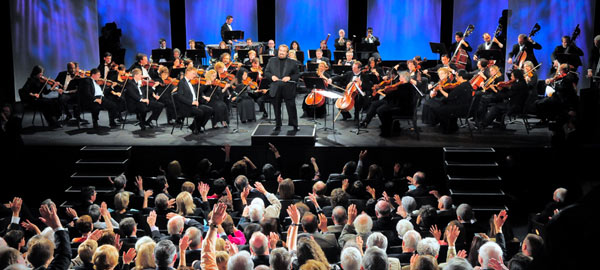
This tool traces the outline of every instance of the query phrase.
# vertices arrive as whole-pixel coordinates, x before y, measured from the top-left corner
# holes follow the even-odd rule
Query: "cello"
[[[465,69],[469,57],[468,56],[467,52],[463,49],[461,47],[465,39],[471,34],[474,29],[474,25],[470,24],[465,31],[463,37],[459,43],[458,42],[457,47],[450,62],[454,64],[458,69]]]
[[[347,112],[351,110],[354,106],[355,100],[355,98],[357,94],[360,89],[360,87],[356,81],[352,81],[352,82],[348,84],[345,90],[343,97],[337,99],[335,105],[339,110],[339,111],[337,115],[334,120],[337,119],[342,111],[346,111]]]

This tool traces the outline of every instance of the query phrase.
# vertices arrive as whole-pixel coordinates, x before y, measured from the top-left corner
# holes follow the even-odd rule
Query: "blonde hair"
[[[93,256],[92,261],[94,265],[94,270],[112,270],[118,264],[119,256],[117,249],[111,245],[101,245],[95,252]]]
[[[181,191],[176,198],[177,212],[180,215],[186,216],[189,215],[193,215],[196,208],[196,207],[193,201],[193,198],[190,193],[186,191]]]
[[[410,266],[410,270],[425,269],[439,269],[437,262],[437,259],[430,255],[421,255],[423,256],[419,256],[415,263]]]
[[[114,197],[114,202],[115,210],[119,211],[122,210],[127,209],[129,202],[129,193],[124,191],[117,193]]]
[[[256,51],[254,50],[250,50],[248,53],[248,55],[253,54],[256,56]]]
[[[308,260],[302,265],[301,265],[299,269],[302,270],[328,270],[329,268],[329,266],[324,264],[323,262],[312,259],[309,260]]]
[[[194,192],[195,188],[195,184],[189,181],[187,181],[182,184],[182,191],[185,191],[190,193],[190,194]]]
[[[218,238],[215,244],[215,250],[218,251],[226,251],[225,247],[226,245],[226,241],[224,239],[220,238]]]
[[[151,268],[153,269],[157,267],[156,266],[154,258],[154,251],[156,244],[155,242],[148,242],[144,244],[143,244],[138,248],[136,257],[135,262],[135,270],[139,270]]]
[[[169,69],[167,67],[163,66],[161,66],[160,68],[159,66],[158,73],[160,75],[164,73],[169,73]]]
[[[213,69],[211,70],[210,70],[206,72],[205,71],[204,77],[207,79],[211,79],[216,78],[217,74],[217,71]]]
[[[217,265],[223,263],[223,261],[226,265],[230,257],[228,253],[225,251],[217,251],[215,255],[215,258]]]
[[[321,68],[319,67],[324,66],[326,71],[327,69],[328,71],[329,67],[326,62],[323,61],[319,63],[318,67]]]
[[[214,70],[221,69],[223,69],[225,66],[223,62],[217,62],[214,66]]]
[[[197,73],[197,69],[195,67],[191,66],[189,67],[187,67],[185,71],[186,73],[189,72]]]
[[[445,73],[448,75],[450,75],[452,73],[450,69],[446,67],[442,67],[437,70],[438,74],[438,76],[440,72]]]
[[[142,74],[142,70],[138,68],[136,68],[131,71],[132,76],[139,75],[137,74]]]
[[[83,262],[92,262],[92,260],[94,253],[98,247],[98,245],[96,241],[91,239],[89,239],[81,243],[78,247],[78,255]]]

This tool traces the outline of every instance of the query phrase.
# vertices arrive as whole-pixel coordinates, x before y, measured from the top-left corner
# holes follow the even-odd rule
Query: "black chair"
[[[35,121],[36,115],[40,114],[39,115],[41,120],[42,126],[43,127],[45,127],[45,122],[42,114],[38,106],[33,102],[27,102],[27,100],[32,100],[22,87],[18,91],[19,96],[21,101],[20,101],[23,106],[22,114],[20,119],[24,119],[25,109],[29,109],[33,111],[32,126],[35,126]]]
[[[286,209],[291,205],[296,203],[298,201],[296,200],[280,200],[281,205],[281,209],[279,217],[279,220],[283,220],[286,216],[288,216]]]
[[[361,199],[349,199],[349,205],[354,204],[356,205],[357,211],[359,213],[363,212],[361,211],[366,211],[366,202],[368,201]]]
[[[390,254],[401,254],[402,252],[402,246],[389,246],[387,250],[387,253]]]
[[[432,195],[428,195],[426,196],[414,197],[415,200],[417,204],[417,209],[424,205],[429,205],[435,207],[437,206],[437,199]]]
[[[392,118],[391,130],[390,134],[394,132],[394,128],[396,125],[400,126],[400,121],[406,120],[413,131],[415,132],[417,140],[420,140],[420,135],[419,130],[417,126],[417,110],[420,105],[422,101],[423,96],[419,91],[413,95],[413,101],[411,111],[411,113],[406,115],[393,115]]]
[[[293,180],[294,186],[295,194],[298,194],[303,195],[308,194],[312,192],[312,181],[308,181],[301,179],[295,179],[297,180]]]
[[[182,130],[184,125],[184,120],[186,121],[186,125],[189,125],[189,117],[192,117],[189,115],[182,115],[184,114],[178,112],[176,103],[173,96],[173,93],[171,93],[170,97],[174,107],[175,117],[176,120],[172,127],[171,134],[173,134],[174,130],[179,122],[180,124],[180,130]]]

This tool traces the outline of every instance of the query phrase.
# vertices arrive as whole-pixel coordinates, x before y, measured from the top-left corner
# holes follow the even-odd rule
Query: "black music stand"
[[[429,42],[431,50],[434,53],[442,55],[443,54],[447,53],[447,49],[445,45],[446,44],[440,43]]]
[[[230,53],[230,49],[212,49],[212,54],[211,58],[216,59],[220,59],[221,55],[225,53]]]
[[[238,62],[243,62],[248,57],[249,49],[241,49],[237,51],[238,57]]]
[[[310,60],[311,59],[316,58],[316,50],[308,50],[308,55]]]
[[[313,72],[317,70],[319,64],[318,63],[308,62],[307,63],[307,71],[309,72]]]
[[[261,54],[260,57],[259,55],[260,61],[262,66],[266,66],[268,63],[270,59],[271,58],[275,56]]]
[[[301,63],[304,63],[305,55],[304,56],[304,51],[296,51],[296,56],[297,60]]]
[[[340,60],[345,60],[345,57],[346,51],[336,51],[338,50],[334,51],[334,58],[335,62],[338,62]]]
[[[352,66],[340,65],[333,65],[333,71],[335,74],[342,75],[346,73],[347,72],[352,70]]]
[[[500,50],[483,50],[478,53],[478,58],[484,58],[488,60],[494,60],[496,64],[497,63],[498,63],[504,59]]]
[[[225,31],[224,34],[224,39],[227,40],[243,40],[244,38],[244,31],[235,30],[233,31]]]
[[[322,50],[323,54],[323,58],[324,57],[331,59],[331,51],[328,49],[324,49],[326,50]]]
[[[323,79],[318,77],[312,77],[313,74],[310,74],[310,75],[303,78],[305,85],[307,88],[311,88],[313,93],[316,89],[326,89]],[[315,104],[306,104],[308,105],[312,105],[313,107],[313,123],[320,125],[320,124],[316,119],[316,108]],[[326,115],[324,118],[326,119]]]
[[[152,50],[152,54],[151,57],[153,61],[153,63],[161,63],[160,60],[162,59],[166,60],[162,62],[168,62],[171,58],[173,54],[172,53],[172,49],[154,49],[156,50]]]

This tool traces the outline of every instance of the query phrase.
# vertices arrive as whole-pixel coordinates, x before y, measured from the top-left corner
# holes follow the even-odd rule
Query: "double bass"
[[[468,57],[469,59],[467,52],[463,49],[461,47],[465,39],[471,34],[474,29],[474,25],[470,24],[465,31],[463,37],[459,43],[458,43],[450,62],[454,64],[458,69],[465,69],[468,62]]]
[[[513,61],[514,65],[514,68],[521,69],[523,69],[524,62],[526,61],[527,57],[527,53],[524,49],[519,52],[515,58],[515,61]],[[528,39],[532,37],[542,28],[540,26],[537,22],[533,27],[527,38]]]

